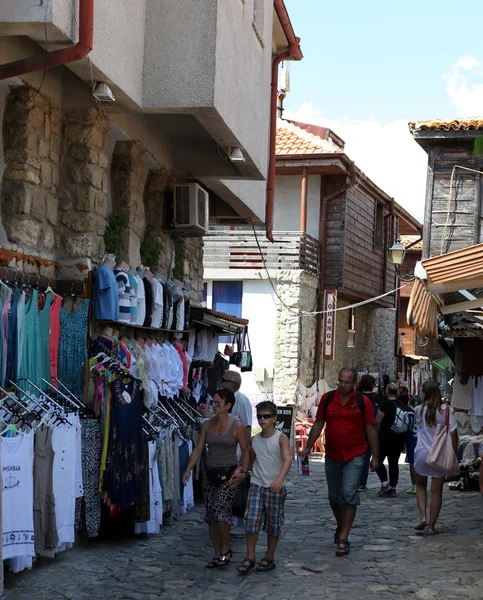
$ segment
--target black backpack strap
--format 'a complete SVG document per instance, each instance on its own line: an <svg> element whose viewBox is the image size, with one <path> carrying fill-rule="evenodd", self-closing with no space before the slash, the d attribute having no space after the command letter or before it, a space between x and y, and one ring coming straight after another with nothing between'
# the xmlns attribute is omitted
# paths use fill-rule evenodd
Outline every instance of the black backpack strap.
<svg viewBox="0 0 483 600"><path fill-rule="evenodd" d="M364 396L361 392L357 391L356 394L356 401L357 403L363 419L365 419L365 405Z"/></svg>
<svg viewBox="0 0 483 600"><path fill-rule="evenodd" d="M334 390L327 393L324 403L324 420L326 420L327 409L333 400L335 396L336 391Z"/></svg>

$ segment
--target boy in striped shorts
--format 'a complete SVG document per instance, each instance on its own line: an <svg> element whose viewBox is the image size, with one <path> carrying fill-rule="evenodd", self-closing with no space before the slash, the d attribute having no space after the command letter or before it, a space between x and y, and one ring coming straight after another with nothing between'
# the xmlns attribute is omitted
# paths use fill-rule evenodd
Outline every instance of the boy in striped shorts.
<svg viewBox="0 0 483 600"><path fill-rule="evenodd" d="M264 572L273 570L276 566L274 560L275 551L279 540L284 519L283 507L286 498L285 479L291 467L291 457L288 437L276 429L277 407L273 402L265 401L257 404L257 418L262 431L252 438L251 453L252 474L245 518L245 524L247 548L247 556L239 566L237 570L240 575L246 575L255 565L255 556L257 540L261 529L267 533L268 548L264 557L257 567L257 571Z"/></svg>

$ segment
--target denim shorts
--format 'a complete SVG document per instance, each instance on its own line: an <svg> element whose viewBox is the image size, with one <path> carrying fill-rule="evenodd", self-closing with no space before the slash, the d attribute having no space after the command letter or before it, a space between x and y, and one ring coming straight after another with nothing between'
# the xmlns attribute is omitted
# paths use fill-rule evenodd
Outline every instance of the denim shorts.
<svg viewBox="0 0 483 600"><path fill-rule="evenodd" d="M335 461L327 457L325 459L325 467L327 480L329 501L332 508L342 508L347 510L355 508L360 504L359 492L360 478L363 469L365 454L346 462Z"/></svg>

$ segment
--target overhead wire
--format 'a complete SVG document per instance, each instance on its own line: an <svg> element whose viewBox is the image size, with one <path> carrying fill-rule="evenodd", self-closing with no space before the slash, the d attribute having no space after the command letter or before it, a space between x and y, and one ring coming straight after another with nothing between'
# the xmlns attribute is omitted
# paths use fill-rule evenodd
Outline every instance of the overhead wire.
<svg viewBox="0 0 483 600"><path fill-rule="evenodd" d="M44 84L46 76L47 68L47 63L49 51L48 50L48 30L47 26L48 12L50 1L51 0L47 0L46 3L45 13L44 20L44 30L45 52L45 64L41 81L39 86L36 90L31 100L35 99L40 92Z"/></svg>
<svg viewBox="0 0 483 600"><path fill-rule="evenodd" d="M275 295L284 308L294 315L304 317L312 317L319 314L324 314L353 309L374 302L394 293L406 287L406 284L378 296L350 305L329 310L315 311L296 310L286 304L279 295L277 288L273 281L268 268L267 267L266 262L258 237L257 233L252 221L250 222L266 274Z"/></svg>

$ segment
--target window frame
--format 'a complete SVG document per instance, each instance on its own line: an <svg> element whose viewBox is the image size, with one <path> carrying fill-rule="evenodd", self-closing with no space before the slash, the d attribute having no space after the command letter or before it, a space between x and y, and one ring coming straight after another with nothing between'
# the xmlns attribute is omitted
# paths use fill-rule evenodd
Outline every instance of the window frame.
<svg viewBox="0 0 483 600"><path fill-rule="evenodd" d="M384 204L376 200L374 210L374 221L373 244L373 251L381 252L384 248L385 232L385 227Z"/></svg>
<svg viewBox="0 0 483 600"><path fill-rule="evenodd" d="M356 348L356 328L355 309L351 308L348 311L348 329L347 348Z"/></svg>

